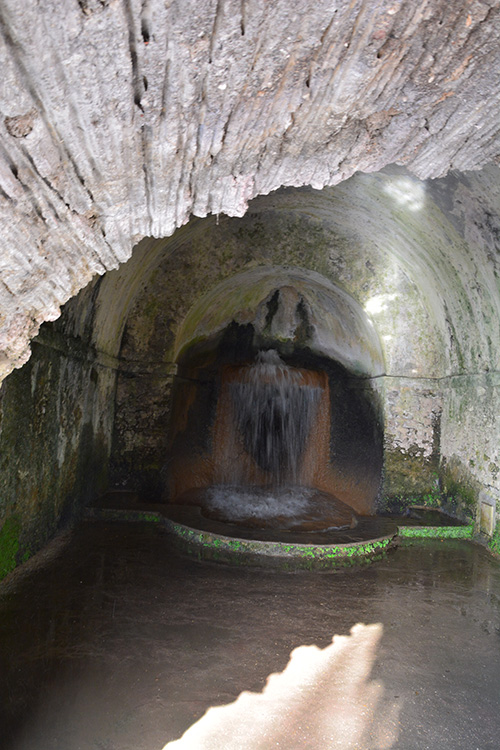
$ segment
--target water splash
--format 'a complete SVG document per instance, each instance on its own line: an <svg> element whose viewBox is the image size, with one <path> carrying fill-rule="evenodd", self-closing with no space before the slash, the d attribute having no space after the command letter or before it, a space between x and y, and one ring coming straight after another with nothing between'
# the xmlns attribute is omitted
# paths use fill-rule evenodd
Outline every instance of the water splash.
<svg viewBox="0 0 500 750"><path fill-rule="evenodd" d="M328 391L320 385L326 381L322 373L289 367L275 350L260 351L251 365L232 369L223 386L216 435L218 476L215 483L193 498L195 503L201 505L203 514L209 518L250 528L315 531L336 528L352 528L357 524L352 509L316 485L315 476L321 476L321 468L326 464L329 445Z"/></svg>
<svg viewBox="0 0 500 750"><path fill-rule="evenodd" d="M297 486L291 487L267 487L215 486L207 489L204 495L204 515L214 519L254 528L290 530L324 531L330 529L340 529L355 528L356 522L352 509L327 493L308 487Z"/></svg>
<svg viewBox="0 0 500 750"><path fill-rule="evenodd" d="M226 486L211 487L207 493L207 504L210 509L219 513L228 521L240 522L250 519L270 520L279 517L289 519L303 515L309 508L311 498L318 492L313 489L302 487L283 488Z"/></svg>

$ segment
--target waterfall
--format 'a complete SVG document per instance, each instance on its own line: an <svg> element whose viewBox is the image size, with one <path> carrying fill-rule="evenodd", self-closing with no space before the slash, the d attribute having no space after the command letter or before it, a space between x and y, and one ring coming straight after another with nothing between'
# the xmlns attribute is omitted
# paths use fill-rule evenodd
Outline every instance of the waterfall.
<svg viewBox="0 0 500 750"><path fill-rule="evenodd" d="M353 527L356 522L351 508L315 486L314 477L318 465L327 464L329 429L328 392L320 385L325 382L320 373L291 367L284 363L274 349L258 352L254 362L247 366L235 368L227 379L222 390L216 439L220 480L203 492L203 512L212 518L258 528L318 530Z"/></svg>
<svg viewBox="0 0 500 750"><path fill-rule="evenodd" d="M246 368L240 382L231 382L230 389L236 424L244 443L245 449L259 467L269 475L269 484L275 487L300 484L300 470L303 450L316 413L321 394L321 388L307 384L301 372L285 364L274 349L259 352L254 363Z"/></svg>

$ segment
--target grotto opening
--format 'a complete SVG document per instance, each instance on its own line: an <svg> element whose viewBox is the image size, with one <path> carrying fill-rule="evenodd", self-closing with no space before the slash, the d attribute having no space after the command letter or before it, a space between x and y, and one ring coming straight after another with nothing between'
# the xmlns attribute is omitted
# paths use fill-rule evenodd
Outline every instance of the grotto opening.
<svg viewBox="0 0 500 750"><path fill-rule="evenodd" d="M378 399L367 379L367 372L384 367L380 347L364 311L345 292L317 274L294 268L262 267L232 276L206 295L187 316L177 346L180 353L174 385L166 497L173 504L200 506L205 516L247 527L319 531L336 528L355 528L356 514L373 515L381 480L382 456L382 421Z"/></svg>
<svg viewBox="0 0 500 750"><path fill-rule="evenodd" d="M329 653L327 643L335 633L345 670L330 669L293 692L313 700L274 703L274 714L245 712L242 741L231 731L219 731L213 746L277 743L292 750L330 745L384 747L497 748L499 735L498 562L477 545L448 539L403 540L397 553L364 568L308 577L207 565L178 554L165 532L163 512L192 513L186 494L235 485L234 472L264 492L274 482L258 425L267 422L286 471L279 481L338 498L358 520L356 528L334 532L356 535L370 515L417 504L466 522L465 531L495 554L500 551L500 43L500 4L494 0L334 0L288 2L123 0L3 0L0 4L0 379L0 726L8 750L94 746L151 750L177 738L214 705L252 696L258 709L263 685L273 688L294 647ZM250 373L272 367L275 394L301 374L312 424L293 478L291 453L281 447L264 408L248 415L234 394L258 387ZM265 289L251 283L234 297L233 282L259 268L276 269ZM356 302L333 315L318 300L344 299L343 293ZM203 517L205 538L222 521ZM212 304L196 313L198 304L216 289ZM302 269L308 280L292 277L288 269ZM116 518L156 523L108 523ZM319 543L326 532L308 531Z"/></svg>

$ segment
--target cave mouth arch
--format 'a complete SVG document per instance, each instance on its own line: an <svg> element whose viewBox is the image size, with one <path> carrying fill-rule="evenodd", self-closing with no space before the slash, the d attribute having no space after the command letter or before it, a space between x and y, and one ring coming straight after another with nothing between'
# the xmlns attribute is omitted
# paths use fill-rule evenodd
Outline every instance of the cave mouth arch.
<svg viewBox="0 0 500 750"><path fill-rule="evenodd" d="M375 378L385 372L384 358L379 338L370 319L358 302L338 285L330 281L317 272L301 268L277 266L260 266L232 275L217 285L194 304L186 316L177 336L174 349L175 360L182 366L186 350L213 348L216 338L225 334L230 325L253 326L253 348L279 348L286 354L291 354L294 350L303 349L337 362L355 375Z"/></svg>
<svg viewBox="0 0 500 750"><path fill-rule="evenodd" d="M178 371L173 386L167 481L164 495L173 503L200 503L200 491L209 487L272 487L274 493L290 486L313 489L333 497L360 514L373 514L381 483L382 461L382 410L373 379L385 371L379 339L365 311L343 290L318 274L297 268L261 267L238 273L216 286L192 307L180 328L176 343Z"/></svg>
<svg viewBox="0 0 500 750"><path fill-rule="evenodd" d="M224 278L228 289L247 272L272 275L271 268L327 279L367 311L383 348L383 358L377 354L378 367L366 366L356 378L353 361L332 354L333 341L320 353L320 341L301 351L304 357L312 352L332 362L344 361L345 375L352 387L370 388L373 405L379 399L384 407L371 409L384 416L384 463L379 512L432 502L467 520L486 502L493 508L498 496L498 407L499 334L498 255L494 238L498 236L498 166L423 183L398 166L374 174L361 173L330 189L287 188L253 200L245 216L193 218L171 236L141 239L129 261L97 278L66 304L60 319L44 325L34 342L32 359L5 381L2 394L3 518L11 518L23 528L19 554L39 548L66 518L76 518L83 508L107 492L130 492L142 501L156 502L169 483L168 436L175 372L182 371L184 356L224 333L224 320L205 334L191 316L204 296L217 289L220 310ZM279 299L275 276L263 298L262 332L276 327L280 316L271 314ZM295 308L298 339L308 334L307 299ZM291 366L298 347L285 355L286 340L279 355ZM243 333L242 305L227 320L238 319ZM192 339L185 329L188 321L195 322ZM373 358L367 345L363 356ZM30 498L38 498L35 511Z"/></svg>

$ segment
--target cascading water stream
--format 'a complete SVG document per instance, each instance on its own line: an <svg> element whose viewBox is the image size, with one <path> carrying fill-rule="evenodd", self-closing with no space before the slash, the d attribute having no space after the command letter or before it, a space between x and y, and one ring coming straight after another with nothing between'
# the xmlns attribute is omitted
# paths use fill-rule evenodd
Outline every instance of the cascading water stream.
<svg viewBox="0 0 500 750"><path fill-rule="evenodd" d="M300 467L306 440L315 415L321 394L320 388L306 384L301 372L286 365L275 350L258 352L255 364L247 368L241 382L233 382L230 387L236 423L247 451L261 469L268 474L270 486L277 488L300 484Z"/></svg>
<svg viewBox="0 0 500 750"><path fill-rule="evenodd" d="M245 456L241 461L226 462L224 481L207 489L204 505L208 514L223 520L270 528L308 528L356 525L352 510L328 494L308 485L308 473L303 470L306 447L323 395L323 389L317 385L314 375L286 365L275 350L259 351L254 363L238 370L238 374L228 385L230 395L228 402L239 441L242 445ZM260 474L260 483L255 481L256 474ZM234 446L229 445L228 450L234 451Z"/></svg>

